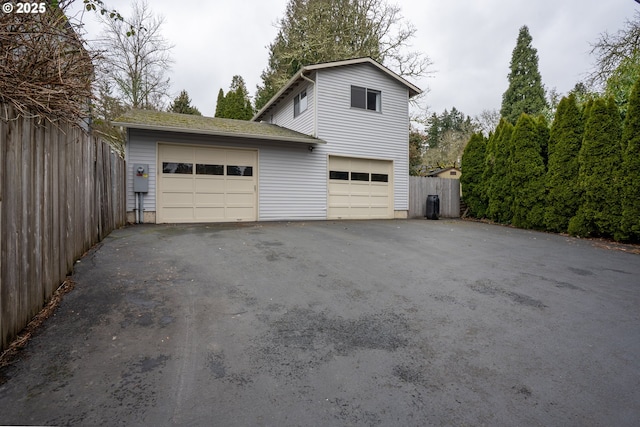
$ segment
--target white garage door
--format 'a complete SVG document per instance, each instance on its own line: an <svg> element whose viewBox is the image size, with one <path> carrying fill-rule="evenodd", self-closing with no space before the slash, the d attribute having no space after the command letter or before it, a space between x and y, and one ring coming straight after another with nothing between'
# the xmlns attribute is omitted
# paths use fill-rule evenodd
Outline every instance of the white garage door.
<svg viewBox="0 0 640 427"><path fill-rule="evenodd" d="M159 164L158 169L157 222L162 223L255 221L257 217L257 152L253 150L243 150L159 144L158 149Z"/></svg>
<svg viewBox="0 0 640 427"><path fill-rule="evenodd" d="M328 219L355 219L394 218L393 201L393 188L392 177L393 165L391 161L329 156L328 206Z"/></svg>

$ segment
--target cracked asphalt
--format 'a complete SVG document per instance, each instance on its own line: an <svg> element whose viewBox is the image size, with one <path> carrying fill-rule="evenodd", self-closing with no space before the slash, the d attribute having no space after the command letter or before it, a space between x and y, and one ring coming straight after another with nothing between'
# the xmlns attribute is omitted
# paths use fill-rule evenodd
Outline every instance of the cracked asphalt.
<svg viewBox="0 0 640 427"><path fill-rule="evenodd" d="M640 418L640 255L606 248L602 242L459 220L365 221L133 226L115 231L75 265L75 287L10 366L0 369L0 424L36 425L405 426L523 425L532 426L637 426Z"/></svg>

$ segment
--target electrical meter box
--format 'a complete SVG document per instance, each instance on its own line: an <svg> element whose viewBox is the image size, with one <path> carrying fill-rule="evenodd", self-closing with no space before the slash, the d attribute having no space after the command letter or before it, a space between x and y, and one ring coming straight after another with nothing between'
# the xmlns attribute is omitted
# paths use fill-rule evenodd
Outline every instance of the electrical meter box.
<svg viewBox="0 0 640 427"><path fill-rule="evenodd" d="M148 192L149 184L148 186L149 176L149 164L133 164L133 188L134 192L139 193L144 193Z"/></svg>

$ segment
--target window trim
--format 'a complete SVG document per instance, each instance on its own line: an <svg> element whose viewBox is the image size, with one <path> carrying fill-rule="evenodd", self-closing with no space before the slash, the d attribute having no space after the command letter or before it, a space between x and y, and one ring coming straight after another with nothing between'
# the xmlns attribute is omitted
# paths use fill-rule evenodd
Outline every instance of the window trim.
<svg viewBox="0 0 640 427"><path fill-rule="evenodd" d="M308 109L308 99L307 88L302 89L294 98L294 118L298 117Z"/></svg>
<svg viewBox="0 0 640 427"><path fill-rule="evenodd" d="M381 113L382 111L382 92L383 91L354 85L350 85L350 98L351 96L350 104L351 108L361 109ZM365 106L354 105L354 88L359 92L361 91L365 98L358 103ZM369 98L370 94L376 95L375 102L375 109L369 108Z"/></svg>

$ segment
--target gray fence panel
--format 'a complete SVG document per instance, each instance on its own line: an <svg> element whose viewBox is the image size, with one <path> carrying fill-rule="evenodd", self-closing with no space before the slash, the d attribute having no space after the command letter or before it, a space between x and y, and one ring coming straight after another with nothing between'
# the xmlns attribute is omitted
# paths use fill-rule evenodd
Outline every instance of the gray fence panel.
<svg viewBox="0 0 640 427"><path fill-rule="evenodd" d="M0 351L6 348L17 335L40 310L71 271L73 264L83 253L113 230L125 224L125 172L124 160L114 153L108 144L88 134L77 126L67 123L57 123L21 116L9 105L0 105L2 116L0 120Z"/></svg>
<svg viewBox="0 0 640 427"><path fill-rule="evenodd" d="M441 178L421 177L410 176L410 182L409 205L409 217L412 218L424 217L426 212L426 200L428 195L438 195L440 204L440 217L447 218L455 218L460 217L460 184L459 180Z"/></svg>

